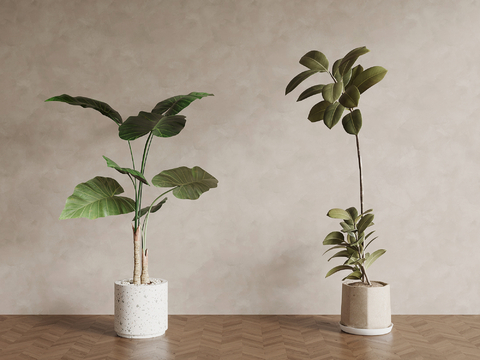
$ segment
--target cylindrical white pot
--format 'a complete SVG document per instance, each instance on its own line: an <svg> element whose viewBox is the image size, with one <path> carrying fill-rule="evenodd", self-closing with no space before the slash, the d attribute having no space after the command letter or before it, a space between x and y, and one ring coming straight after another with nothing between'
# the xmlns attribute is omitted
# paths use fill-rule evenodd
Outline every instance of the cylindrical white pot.
<svg viewBox="0 0 480 360"><path fill-rule="evenodd" d="M152 283L147 285L133 285L129 280L115 281L115 306L114 329L118 336L128 338L150 338L160 336L164 334L168 327L168 281L161 279L150 279Z"/></svg>
<svg viewBox="0 0 480 360"><path fill-rule="evenodd" d="M344 282L342 285L342 296L341 319L340 325L342 330L349 333L359 335L380 335L389 333L392 329L391 316L390 293L390 287L388 283L374 281L374 286L358 286L360 282Z"/></svg>

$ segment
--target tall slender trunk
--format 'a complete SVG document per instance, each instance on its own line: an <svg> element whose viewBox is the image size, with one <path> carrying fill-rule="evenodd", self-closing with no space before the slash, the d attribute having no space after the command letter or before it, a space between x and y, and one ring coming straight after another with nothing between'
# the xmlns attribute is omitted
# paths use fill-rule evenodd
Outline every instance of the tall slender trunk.
<svg viewBox="0 0 480 360"><path fill-rule="evenodd" d="M357 153L359 170L360 194L360 206L361 214L363 214L364 210L364 197L363 182L362 163L358 134L356 136L355 134L356 141Z"/></svg>
<svg viewBox="0 0 480 360"><path fill-rule="evenodd" d="M142 247L141 240L141 228L139 225L136 229L132 226L133 227L134 239L134 266L133 279L133 283L137 285L141 283L141 277L140 279L142 269L141 266L142 257L141 256L142 251L141 248Z"/></svg>
<svg viewBox="0 0 480 360"><path fill-rule="evenodd" d="M142 251L142 266L141 283L144 284L149 284L150 282L148 271L148 249L145 249L145 251Z"/></svg>

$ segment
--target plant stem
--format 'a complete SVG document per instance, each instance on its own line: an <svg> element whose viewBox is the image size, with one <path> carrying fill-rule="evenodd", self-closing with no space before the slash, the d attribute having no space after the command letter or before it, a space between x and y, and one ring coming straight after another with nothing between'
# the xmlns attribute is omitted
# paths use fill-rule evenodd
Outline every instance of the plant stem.
<svg viewBox="0 0 480 360"><path fill-rule="evenodd" d="M364 210L364 197L363 182L362 163L361 155L360 150L359 139L358 135L359 134L355 135L356 141L357 153L359 170L359 174L360 192L360 204L361 214L363 214Z"/></svg>
<svg viewBox="0 0 480 360"><path fill-rule="evenodd" d="M137 285L141 283L141 279L140 278L142 269L141 266L142 257L141 256L141 231L140 226L136 228L133 228L134 238L134 266L133 279L133 283Z"/></svg>

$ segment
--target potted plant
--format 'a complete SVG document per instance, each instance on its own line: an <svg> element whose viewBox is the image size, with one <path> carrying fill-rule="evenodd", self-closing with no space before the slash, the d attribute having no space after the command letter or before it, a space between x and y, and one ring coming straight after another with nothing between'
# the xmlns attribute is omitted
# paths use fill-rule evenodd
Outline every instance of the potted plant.
<svg viewBox="0 0 480 360"><path fill-rule="evenodd" d="M337 250L329 259L344 258L344 263L331 269L325 276L328 277L345 269L350 273L344 278L342 286L341 329L346 332L364 335L377 335L391 332L390 288L387 283L376 281L371 281L366 271L373 262L386 252L382 248L371 253L366 251L376 238L372 238L374 231L366 231L373 223L374 216L371 210L364 210L364 199L362 163L359 140L359 133L362 126L362 115L358 107L361 94L384 78L387 72L383 67L375 66L365 69L361 65L353 66L359 57L370 51L364 46L352 50L342 58L335 61L329 71L329 62L324 54L315 50L308 52L300 59L300 63L309 69L295 76L286 87L286 95L295 89L298 85L311 76L318 73L327 73L330 77L330 83L311 86L301 93L297 101L301 101L319 93L323 99L311 108L308 118L312 123L322 121L331 130L341 119L344 130L355 137L359 172L360 198L360 212L354 206L344 210L337 208L328 211L327 216L336 219L340 219L341 230L329 233L323 241L323 245L334 245L326 251Z"/></svg>
<svg viewBox="0 0 480 360"><path fill-rule="evenodd" d="M134 261L133 278L115 282L115 330L119 336L131 338L148 338L163 335L168 327L168 284L166 280L149 277L148 269L149 255L147 244L147 227L150 215L158 211L165 203L167 199L165 195L171 191L176 198L196 200L203 193L217 186L218 180L199 167L188 168L184 166L163 171L154 176L150 183L155 186L169 189L158 195L150 204L142 204L144 186L150 185L145 176L145 170L150 148L154 137L171 137L179 134L185 126L186 117L178 114L194 101L213 94L194 92L187 95L174 96L160 102L149 112L142 111L136 116L130 116L124 121L118 112L103 102L85 97L73 97L65 94L50 98L45 101L57 101L92 109L111 119L118 127L119 137L129 145L132 167L123 167L104 155L106 165L129 178L134 189L134 198L120 196L124 191L118 182L112 178L98 176L76 186L73 193L67 200L60 219L84 218L93 219L107 216L134 213L132 221L134 250ZM136 162L130 141L147 136L140 161Z"/></svg>

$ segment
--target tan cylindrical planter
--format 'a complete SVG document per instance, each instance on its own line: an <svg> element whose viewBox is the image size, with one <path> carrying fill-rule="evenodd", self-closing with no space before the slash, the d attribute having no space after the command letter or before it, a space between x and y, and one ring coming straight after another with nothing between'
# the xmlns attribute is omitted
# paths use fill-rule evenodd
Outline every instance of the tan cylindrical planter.
<svg viewBox="0 0 480 360"><path fill-rule="evenodd" d="M118 336L128 338L150 338L160 336L164 334L168 327L168 281L161 279L155 279L151 278L151 283L147 285L135 285L128 280L118 281L115 282L115 306L114 329Z"/></svg>
<svg viewBox="0 0 480 360"><path fill-rule="evenodd" d="M342 286L341 327L342 331L359 335L380 335L389 333L392 329L391 316L390 293L390 287L388 283L374 281L372 286L359 285L361 282L344 282Z"/></svg>

